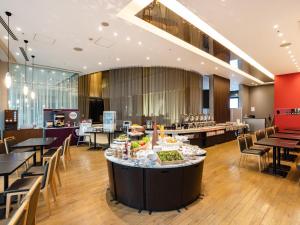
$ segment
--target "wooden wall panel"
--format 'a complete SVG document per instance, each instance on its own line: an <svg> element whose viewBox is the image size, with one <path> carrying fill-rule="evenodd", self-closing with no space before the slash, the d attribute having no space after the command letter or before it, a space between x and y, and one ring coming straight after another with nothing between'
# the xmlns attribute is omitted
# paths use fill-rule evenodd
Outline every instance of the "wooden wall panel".
<svg viewBox="0 0 300 225"><path fill-rule="evenodd" d="M227 79L216 75L213 75L213 80L212 78L213 84L213 104L214 110L213 108L214 115L214 119L217 123L221 123L225 122L230 121L230 108L229 104L230 98L230 80Z"/></svg>

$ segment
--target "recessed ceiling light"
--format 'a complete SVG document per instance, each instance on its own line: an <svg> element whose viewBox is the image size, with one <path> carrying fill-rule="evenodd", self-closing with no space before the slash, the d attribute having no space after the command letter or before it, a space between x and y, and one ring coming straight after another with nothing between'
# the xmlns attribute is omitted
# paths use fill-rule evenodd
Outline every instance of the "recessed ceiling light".
<svg viewBox="0 0 300 225"><path fill-rule="evenodd" d="M288 54L291 54L293 52L290 50L289 49Z"/></svg>
<svg viewBox="0 0 300 225"><path fill-rule="evenodd" d="M273 29L278 29L279 27L278 23L277 25L276 23L273 27Z"/></svg>
<svg viewBox="0 0 300 225"><path fill-rule="evenodd" d="M102 31L103 29L102 25L101 27L100 25L98 28L99 31Z"/></svg>
<svg viewBox="0 0 300 225"><path fill-rule="evenodd" d="M127 38L126 36L126 40L129 41L132 39L128 36Z"/></svg>
<svg viewBox="0 0 300 225"><path fill-rule="evenodd" d="M142 43L141 40L140 42L139 40L138 45L140 45L141 47Z"/></svg>
<svg viewBox="0 0 300 225"><path fill-rule="evenodd" d="M44 72L43 68L42 70L41 68L41 72Z"/></svg>
<svg viewBox="0 0 300 225"><path fill-rule="evenodd" d="M117 34L119 33L115 32L113 34L115 37L119 35Z"/></svg>
<svg viewBox="0 0 300 225"><path fill-rule="evenodd" d="M150 60L150 57L146 57L146 60Z"/></svg>
<svg viewBox="0 0 300 225"><path fill-rule="evenodd" d="M98 62L98 65L102 65L102 62Z"/></svg>
<svg viewBox="0 0 300 225"><path fill-rule="evenodd" d="M19 68L19 65L16 65L16 68Z"/></svg>
<svg viewBox="0 0 300 225"><path fill-rule="evenodd" d="M21 31L23 30L19 27L16 27L16 30L20 32Z"/></svg>
<svg viewBox="0 0 300 225"><path fill-rule="evenodd" d="M31 49L29 46L28 51L32 51L32 47Z"/></svg>
<svg viewBox="0 0 300 225"><path fill-rule="evenodd" d="M280 43L284 44L288 41L284 40L281 40L283 41Z"/></svg>
<svg viewBox="0 0 300 225"><path fill-rule="evenodd" d="M291 58L294 58L294 55L290 55Z"/></svg>
<svg viewBox="0 0 300 225"><path fill-rule="evenodd" d="M108 27L109 25L109 23L107 22L102 22L101 25L105 27Z"/></svg>
<svg viewBox="0 0 300 225"><path fill-rule="evenodd" d="M201 61L201 65L204 65L206 63L202 62Z"/></svg>
<svg viewBox="0 0 300 225"><path fill-rule="evenodd" d="M8 38L9 37L5 35L4 38L5 39L7 40Z"/></svg>
<svg viewBox="0 0 300 225"><path fill-rule="evenodd" d="M16 55L19 56L21 54L18 52L16 52Z"/></svg>
<svg viewBox="0 0 300 225"><path fill-rule="evenodd" d="M83 69L86 70L87 68L87 66L83 66Z"/></svg>
<svg viewBox="0 0 300 225"><path fill-rule="evenodd" d="M278 37L282 37L283 35L283 33L279 32L278 35Z"/></svg>
<svg viewBox="0 0 300 225"><path fill-rule="evenodd" d="M177 61L181 61L181 58L179 57L178 56Z"/></svg>
<svg viewBox="0 0 300 225"><path fill-rule="evenodd" d="M65 75L65 72L63 72L62 75Z"/></svg>
<svg viewBox="0 0 300 225"><path fill-rule="evenodd" d="M75 51L79 51L77 52L83 51L83 49L79 47L74 47L73 50Z"/></svg>
<svg viewBox="0 0 300 225"><path fill-rule="evenodd" d="M116 58L116 61L120 61L120 58Z"/></svg>
<svg viewBox="0 0 300 225"><path fill-rule="evenodd" d="M215 70L218 70L218 67L215 67Z"/></svg>
<svg viewBox="0 0 300 225"><path fill-rule="evenodd" d="M52 74L55 74L55 71L52 71ZM53 78L49 79L52 80L52 79Z"/></svg>
<svg viewBox="0 0 300 225"><path fill-rule="evenodd" d="M291 60L294 62L297 60L294 58Z"/></svg>

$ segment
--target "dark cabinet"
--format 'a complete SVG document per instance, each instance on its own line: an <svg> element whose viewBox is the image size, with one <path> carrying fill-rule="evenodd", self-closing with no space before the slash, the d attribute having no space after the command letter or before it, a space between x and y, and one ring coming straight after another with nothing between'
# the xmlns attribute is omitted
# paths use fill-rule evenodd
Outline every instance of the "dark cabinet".
<svg viewBox="0 0 300 225"><path fill-rule="evenodd" d="M144 207L143 184L143 169L140 168L130 167L125 166L117 164L113 164L114 172L115 185L115 189L117 200L131 207L139 209L143 209Z"/></svg>
<svg viewBox="0 0 300 225"><path fill-rule="evenodd" d="M181 197L180 193L182 192L182 180L183 172L182 168L172 168L168 169L152 169L146 170L146 209L159 211L176 209L180 208L181 204Z"/></svg>
<svg viewBox="0 0 300 225"><path fill-rule="evenodd" d="M198 198L201 192L202 177L203 167L203 162L199 163L201 164L198 164L183 168L183 183L182 202L183 206L190 204Z"/></svg>
<svg viewBox="0 0 300 225"><path fill-rule="evenodd" d="M116 199L115 186L114 174L113 169L113 163L109 161L107 161L108 174L109 178L109 186L111 195L113 199Z"/></svg>

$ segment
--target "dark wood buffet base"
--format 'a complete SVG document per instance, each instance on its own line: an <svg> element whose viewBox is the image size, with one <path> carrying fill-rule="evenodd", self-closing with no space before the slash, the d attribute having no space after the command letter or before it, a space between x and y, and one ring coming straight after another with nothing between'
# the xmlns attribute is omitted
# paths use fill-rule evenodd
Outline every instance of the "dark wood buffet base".
<svg viewBox="0 0 300 225"><path fill-rule="evenodd" d="M237 136L237 131L226 131L222 134L218 134L213 136L207 136L207 132L203 132L195 133L188 134L188 133L182 135L193 135L194 137L190 139L190 144L199 146L200 148L204 148L227 142L230 141L235 140Z"/></svg>
<svg viewBox="0 0 300 225"><path fill-rule="evenodd" d="M107 165L108 169L110 193L112 197L112 201L116 201L133 208L138 209L140 213L143 210L148 210L150 215L154 211L161 211L178 210L180 213L180 209L185 207L199 198L201 194L201 188L203 168L204 161L202 161L197 164L181 167L171 168L145 168L125 166L107 160Z"/></svg>

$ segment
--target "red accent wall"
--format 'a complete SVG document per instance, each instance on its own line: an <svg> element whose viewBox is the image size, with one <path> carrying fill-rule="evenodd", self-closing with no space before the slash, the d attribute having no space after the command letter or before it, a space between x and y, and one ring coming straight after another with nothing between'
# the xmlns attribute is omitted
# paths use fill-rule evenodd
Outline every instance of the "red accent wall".
<svg viewBox="0 0 300 225"><path fill-rule="evenodd" d="M274 95L274 107L275 119L275 123L280 129L287 128L300 128L300 115L277 115L277 110L287 108L300 108L300 73L292 73L294 74L280 75L275 76Z"/></svg>

